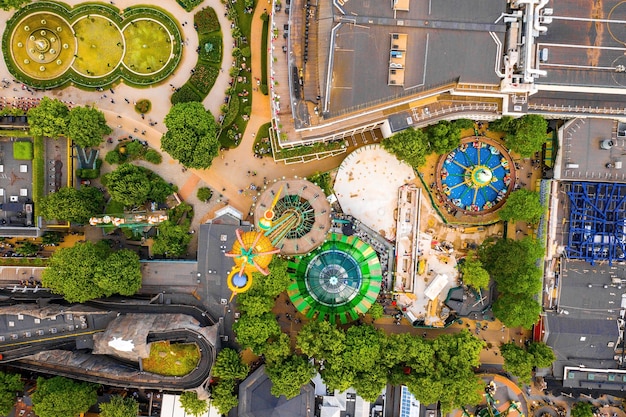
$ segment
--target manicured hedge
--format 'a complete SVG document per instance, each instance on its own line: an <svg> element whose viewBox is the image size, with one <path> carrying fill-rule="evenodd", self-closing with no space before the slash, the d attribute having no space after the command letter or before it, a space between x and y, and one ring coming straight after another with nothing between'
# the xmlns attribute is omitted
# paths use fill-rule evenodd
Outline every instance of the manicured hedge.
<svg viewBox="0 0 626 417"><path fill-rule="evenodd" d="M206 65L200 61L196 66L194 73L190 78L190 82L198 91L206 96L210 91L216 80L219 74L219 70L215 66Z"/></svg>
<svg viewBox="0 0 626 417"><path fill-rule="evenodd" d="M208 7L201 10L195 14L194 19L194 23L197 31L201 35L220 30L220 25L215 11L212 7Z"/></svg>
<svg viewBox="0 0 626 417"><path fill-rule="evenodd" d="M198 91L188 82L182 86L172 95L171 100L172 104L196 101L201 103L202 98Z"/></svg>
<svg viewBox="0 0 626 417"><path fill-rule="evenodd" d="M182 7L188 12L189 12L194 8L201 4L203 0L177 0L178 4Z"/></svg>
<svg viewBox="0 0 626 417"><path fill-rule="evenodd" d="M222 38L221 33L213 33L215 34L205 35L200 38L200 51L199 56L201 60L205 60L212 63L221 63L222 57ZM205 46L208 42L209 43L214 46L210 52L206 52Z"/></svg>

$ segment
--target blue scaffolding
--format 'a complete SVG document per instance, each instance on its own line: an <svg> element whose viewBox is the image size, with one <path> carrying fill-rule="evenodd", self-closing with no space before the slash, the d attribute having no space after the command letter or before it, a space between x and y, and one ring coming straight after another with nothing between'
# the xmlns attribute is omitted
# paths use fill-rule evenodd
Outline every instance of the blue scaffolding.
<svg viewBox="0 0 626 417"><path fill-rule="evenodd" d="M626 184L578 182L573 182L567 194L570 200L569 230L567 248L567 257L575 259L581 259L593 264L597 261L608 261L609 265L616 261L624 260L626 249Z"/></svg>

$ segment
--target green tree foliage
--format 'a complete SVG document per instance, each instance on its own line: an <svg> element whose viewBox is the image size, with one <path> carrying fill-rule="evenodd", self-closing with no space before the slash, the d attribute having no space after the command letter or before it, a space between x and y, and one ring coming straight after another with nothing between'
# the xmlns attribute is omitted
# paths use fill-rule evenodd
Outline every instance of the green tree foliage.
<svg viewBox="0 0 626 417"><path fill-rule="evenodd" d="M39 245L29 241L27 241L20 244L16 247L15 252L21 256L30 257L34 256L38 253L40 249Z"/></svg>
<svg viewBox="0 0 626 417"><path fill-rule="evenodd" d="M198 398L197 393L193 391L184 391L180 396L179 400L183 409L184 409L186 414L189 414L195 416L199 416L205 413L209 408L209 404L206 400L202 400Z"/></svg>
<svg viewBox="0 0 626 417"><path fill-rule="evenodd" d="M257 317L244 315L237 322L233 324L233 329L237 336L238 343L244 348L250 348L254 353L258 354L262 353L268 339L278 336L281 331L274 315L270 313L267 313Z"/></svg>
<svg viewBox="0 0 626 417"><path fill-rule="evenodd" d="M117 395L111 397L109 403L99 403L101 417L136 417L139 412L139 403L134 399L130 397L124 397Z"/></svg>
<svg viewBox="0 0 626 417"><path fill-rule="evenodd" d="M238 405L238 399L234 392L235 384L236 384L234 380L220 380L212 389L211 398L212 396L212 405L217 408L218 412L222 415L226 415L230 410Z"/></svg>
<svg viewBox="0 0 626 417"><path fill-rule="evenodd" d="M189 229L183 225L177 225L168 220L161 223L158 227L158 235L154 238L154 242L152 248L152 253L159 255L165 255L172 258L180 257L186 254L189 242L191 241L191 236L189 233Z"/></svg>
<svg viewBox="0 0 626 417"><path fill-rule="evenodd" d="M528 347L528 352L533 355L534 361L534 366L541 368L547 368L552 366L552 363L557 359L551 347L542 342L532 342Z"/></svg>
<svg viewBox="0 0 626 417"><path fill-rule="evenodd" d="M200 201L204 202L208 202L211 198L213 194L211 189L208 187L200 187L197 191L197 197Z"/></svg>
<svg viewBox="0 0 626 417"><path fill-rule="evenodd" d="M384 314L384 307L380 304L376 302L372 304L372 305L368 311L368 313L374 321L375 320L382 318Z"/></svg>
<svg viewBox="0 0 626 417"><path fill-rule="evenodd" d="M127 206L132 207L141 205L149 200L157 202L163 202L173 192L173 188L163 180L160 176L145 168L126 163L121 165L115 170L110 173L103 176L103 183L107 188L112 199L120 202Z"/></svg>
<svg viewBox="0 0 626 417"><path fill-rule="evenodd" d="M45 379L40 377L37 380L37 388L31 397L33 404L33 409L39 417L61 417L76 416L81 413L86 413L90 407L97 403L97 393L98 385L81 382L76 382L63 377L58 376L49 379Z"/></svg>
<svg viewBox="0 0 626 417"><path fill-rule="evenodd" d="M399 159L416 168L424 165L427 156L429 152L427 135L420 129L409 128L381 141L383 148L392 153Z"/></svg>
<svg viewBox="0 0 626 417"><path fill-rule="evenodd" d="M462 275L464 284L475 289L486 289L489 285L490 278L488 272L483 268L483 264L478 258L475 251L469 251L464 263L459 268Z"/></svg>
<svg viewBox="0 0 626 417"><path fill-rule="evenodd" d="M305 384L309 383L311 379L316 373L315 367L301 356L297 355L291 355L280 362L275 362L271 364L267 364L265 370L272 383L271 394L277 397L284 395L288 400L300 394L301 389Z"/></svg>
<svg viewBox="0 0 626 417"><path fill-rule="evenodd" d="M242 360L239 354L235 350L228 348L223 348L217 356L213 370L213 375L218 378L223 379L242 380L246 378L249 372L249 368Z"/></svg>
<svg viewBox="0 0 626 417"><path fill-rule="evenodd" d="M16 9L16 10L20 8L24 5L30 3L30 0L0 0L0 9L8 11L8 10L12 9Z"/></svg>
<svg viewBox="0 0 626 417"><path fill-rule="evenodd" d="M202 103L194 102L174 104L165 118L165 124L168 130L163 137L161 141L162 150L166 151L175 159L185 166L191 168L205 169L211 166L212 161L218 154L220 145L217 136L218 127L213 116L204 107Z"/></svg>
<svg viewBox="0 0 626 417"><path fill-rule="evenodd" d="M38 106L29 109L27 114L30 128L30 135L37 137L46 137L57 138L67 133L67 126L69 111L66 105L57 99L51 99L47 97L43 97Z"/></svg>
<svg viewBox="0 0 626 417"><path fill-rule="evenodd" d="M519 220L534 224L539 222L540 219L545 210L540 201L540 196L539 192L532 191L522 188L511 193L508 197L504 205L498 212L499 218L506 221Z"/></svg>
<svg viewBox="0 0 626 417"><path fill-rule="evenodd" d="M76 144L82 147L92 147L97 146L102 142L103 136L110 134L112 130L107 124L103 113L99 110L95 108L87 106L80 106L72 108L69 112L67 126L67 136Z"/></svg>
<svg viewBox="0 0 626 417"><path fill-rule="evenodd" d="M238 295L236 300L238 308L244 314L251 316L260 316L271 311L274 306L274 299L269 297L261 291L259 286L253 284L253 288L246 292Z"/></svg>
<svg viewBox="0 0 626 417"><path fill-rule="evenodd" d="M530 236L521 240L501 239L492 245L486 244L480 249L480 258L485 268L494 279L500 292L519 294L537 294L541 289L542 270L536 263L544 254L544 250L541 244Z"/></svg>
<svg viewBox="0 0 626 417"><path fill-rule="evenodd" d="M51 193L39 199L39 210L42 216L47 220L55 220L84 224L93 216L102 213L104 203L104 199L101 192L93 187L81 187L79 190L72 187L62 187L57 192Z"/></svg>
<svg viewBox="0 0 626 417"><path fill-rule="evenodd" d="M9 415L16 401L16 394L22 391L24 387L19 374L10 374L0 371L0 415Z"/></svg>
<svg viewBox="0 0 626 417"><path fill-rule="evenodd" d="M43 271L42 278L43 285L51 289L54 293L61 294L69 302L84 302L88 300L118 293L124 295L133 295L141 286L141 274L139 258L134 252L124 249L117 252L113 252L103 244L94 244L90 242L83 242L71 247L59 249L50 257L48 268Z"/></svg>
<svg viewBox="0 0 626 417"><path fill-rule="evenodd" d="M298 333L296 337L296 347L308 356L313 358L318 361L327 360L330 362L340 359L345 347L345 341L346 337L345 332L327 321L320 321L314 320L305 324Z"/></svg>
<svg viewBox="0 0 626 417"><path fill-rule="evenodd" d="M462 130L466 129L470 129L474 128L474 121L473 121L469 119L458 119L453 122L453 123L456 127Z"/></svg>
<svg viewBox="0 0 626 417"><path fill-rule="evenodd" d="M519 153L523 157L530 157L534 152L539 151L546 140L547 122L544 118L538 115L529 114L517 119L506 116L489 124L489 128L493 130L506 132L505 142L508 147L515 152Z"/></svg>
<svg viewBox="0 0 626 417"><path fill-rule="evenodd" d="M286 333L281 333L278 337L273 340L266 346L264 350L264 354L265 360L267 364L279 363L286 359L292 352L291 347L291 342L289 337Z"/></svg>
<svg viewBox="0 0 626 417"><path fill-rule="evenodd" d="M502 323L508 327L521 327L529 329L538 321L541 310L541 305L530 295L503 293L498 298L493 304L493 313Z"/></svg>
<svg viewBox="0 0 626 417"><path fill-rule="evenodd" d="M274 298L286 290L289 285L291 284L292 280L291 276L287 273L288 265L288 261L282 258L274 257L270 263L269 267L270 273L267 277L259 273L255 273L253 276L254 282L253 286L257 288L268 297Z"/></svg>
<svg viewBox="0 0 626 417"><path fill-rule="evenodd" d="M370 325L363 325L361 326L352 326L346 331L345 348L342 356L344 365L355 370L365 372L376 368L378 356L384 345L384 333Z"/></svg>
<svg viewBox="0 0 626 417"><path fill-rule="evenodd" d="M518 346L514 343L507 343L500 346L500 351L504 360L504 369L508 372L518 377L521 382L528 384L531 382L534 363L533 356L527 352L524 348Z"/></svg>
<svg viewBox="0 0 626 417"><path fill-rule="evenodd" d="M453 150L459 146L461 137L461 128L456 123L445 120L442 120L436 124L429 126L425 129L428 139L428 148L430 152L434 152L440 155L445 154Z"/></svg>
<svg viewBox="0 0 626 417"><path fill-rule="evenodd" d="M594 416L592 404L585 402L580 401L575 403L571 410L571 417L592 417Z"/></svg>

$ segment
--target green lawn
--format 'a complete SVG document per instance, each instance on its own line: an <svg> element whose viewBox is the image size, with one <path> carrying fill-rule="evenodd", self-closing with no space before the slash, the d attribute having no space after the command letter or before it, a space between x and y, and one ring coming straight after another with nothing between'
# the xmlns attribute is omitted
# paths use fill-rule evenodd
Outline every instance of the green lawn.
<svg viewBox="0 0 626 417"><path fill-rule="evenodd" d="M124 64L130 69L135 72L146 74L157 72L166 65L172 53L172 45L169 32L159 23L149 20L136 20L125 27L123 32L126 44L126 53L124 57Z"/></svg>
<svg viewBox="0 0 626 417"><path fill-rule="evenodd" d="M117 25L105 18L100 16L92 15L78 20L73 27L79 42L75 61L73 67L76 71L83 75L90 76L101 76L110 73L118 66L123 54L122 35Z"/></svg>
<svg viewBox="0 0 626 417"><path fill-rule="evenodd" d="M167 341L153 342L152 344L149 358L142 359L143 368L145 371L161 375L174 376L183 376L189 374L197 365L200 359L200 353L196 344L183 344L175 343L171 344Z"/></svg>
<svg viewBox="0 0 626 417"><path fill-rule="evenodd" d="M14 159L19 160L33 160L33 146L32 142L28 141L19 141L17 142L13 142L13 155Z"/></svg>

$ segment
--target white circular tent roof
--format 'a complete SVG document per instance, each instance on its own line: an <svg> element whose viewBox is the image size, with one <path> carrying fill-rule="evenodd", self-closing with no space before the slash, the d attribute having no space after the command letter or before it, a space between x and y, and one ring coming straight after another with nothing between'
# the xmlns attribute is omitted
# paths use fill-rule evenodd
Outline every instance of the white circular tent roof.
<svg viewBox="0 0 626 417"><path fill-rule="evenodd" d="M378 145L369 145L358 149L347 156L340 166L335 180L334 189L339 202L344 212L358 219L364 224L390 240L395 240L396 223L394 219L394 212L397 207L399 187L414 180L415 174L411 166L401 161Z"/></svg>

